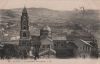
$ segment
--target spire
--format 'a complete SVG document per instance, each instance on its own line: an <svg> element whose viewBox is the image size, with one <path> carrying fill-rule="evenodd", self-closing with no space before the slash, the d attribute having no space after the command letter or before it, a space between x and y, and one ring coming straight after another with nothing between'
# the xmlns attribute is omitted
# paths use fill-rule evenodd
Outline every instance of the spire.
<svg viewBox="0 0 100 64"><path fill-rule="evenodd" d="M22 14L23 13L27 13L27 10L25 6L24 7Z"/></svg>

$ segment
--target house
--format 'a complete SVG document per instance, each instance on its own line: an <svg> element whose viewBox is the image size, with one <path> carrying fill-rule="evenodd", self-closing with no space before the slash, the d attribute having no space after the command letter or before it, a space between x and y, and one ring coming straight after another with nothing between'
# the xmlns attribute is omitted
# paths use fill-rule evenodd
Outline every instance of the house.
<svg viewBox="0 0 100 64"><path fill-rule="evenodd" d="M91 53L92 49L93 46L88 42L82 39L76 39L78 40L74 40L74 42L77 46L78 47L77 52L77 57L86 58L86 57L89 58L91 57Z"/></svg>
<svg viewBox="0 0 100 64"><path fill-rule="evenodd" d="M77 53L78 56L76 57L83 57L83 58L87 57L91 57L95 58L93 57L97 58L98 56L98 48L97 41L94 36L90 33L82 30L75 30L77 31L73 31L70 35L69 33L66 37L67 37L67 42L73 42L78 48L77 52L78 50L78 55ZM84 43L84 44L83 45L83 43ZM86 51L88 52L85 52ZM79 55L79 53L80 53L80 54ZM82 54L81 55L81 53L82 53Z"/></svg>

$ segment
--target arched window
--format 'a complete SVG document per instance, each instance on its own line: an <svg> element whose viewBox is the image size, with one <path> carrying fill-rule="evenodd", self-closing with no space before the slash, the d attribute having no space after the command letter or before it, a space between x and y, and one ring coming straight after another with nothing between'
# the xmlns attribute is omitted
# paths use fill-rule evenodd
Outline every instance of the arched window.
<svg viewBox="0 0 100 64"><path fill-rule="evenodd" d="M26 26L24 26L23 29L26 29Z"/></svg>

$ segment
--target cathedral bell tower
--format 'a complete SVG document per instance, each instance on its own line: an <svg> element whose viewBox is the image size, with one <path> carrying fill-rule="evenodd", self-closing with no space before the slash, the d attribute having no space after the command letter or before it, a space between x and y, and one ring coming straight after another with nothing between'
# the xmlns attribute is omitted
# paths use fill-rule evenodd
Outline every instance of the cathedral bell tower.
<svg viewBox="0 0 100 64"><path fill-rule="evenodd" d="M28 19L29 19L27 11L28 10L24 7L23 11L22 12L21 20L20 27L20 36L19 45L22 46L29 46L30 44L30 35L28 21L29 23Z"/></svg>

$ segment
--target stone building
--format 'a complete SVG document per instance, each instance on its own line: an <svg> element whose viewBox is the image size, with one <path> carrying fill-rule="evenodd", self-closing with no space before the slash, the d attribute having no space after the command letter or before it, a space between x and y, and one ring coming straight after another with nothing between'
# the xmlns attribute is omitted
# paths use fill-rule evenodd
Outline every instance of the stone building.
<svg viewBox="0 0 100 64"><path fill-rule="evenodd" d="M65 36L61 36L53 38L54 46L55 51L56 49L56 57L59 58L72 58L76 57L77 52L76 54L77 46L72 42L68 42L66 36L64 37Z"/></svg>
<svg viewBox="0 0 100 64"><path fill-rule="evenodd" d="M78 40L74 40L74 42L78 47L77 51L76 49L77 53L77 57L86 58L90 58L91 56L92 48L93 46L86 41L82 39L76 39Z"/></svg>
<svg viewBox="0 0 100 64"><path fill-rule="evenodd" d="M24 8L22 12L21 21L20 25L21 24L20 34L19 45L21 48L22 49L27 51L27 55L28 53L30 57L30 55L33 56L31 55L35 56L35 55L39 56L43 56L48 55L49 56L56 53L54 49L53 48L53 40L51 39L52 37L52 35L50 27L46 25L47 26L42 27L40 30L40 35L38 36L33 35L31 36L29 29L29 20L27 19L29 19L27 11L28 10L24 7Z"/></svg>
<svg viewBox="0 0 100 64"><path fill-rule="evenodd" d="M77 31L73 31L70 35L67 35L67 42L72 42L78 47L77 52L77 57L83 57L81 58L92 57L97 57L98 55L98 49L97 42L95 38L91 33L85 31L79 30L75 30ZM95 53L94 54L94 52L95 52Z"/></svg>
<svg viewBox="0 0 100 64"><path fill-rule="evenodd" d="M67 47L66 37L53 37L54 48L56 52L56 57L66 57L67 50L66 45Z"/></svg>

